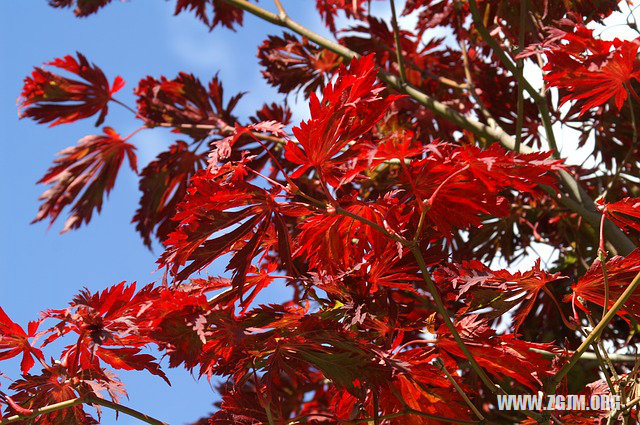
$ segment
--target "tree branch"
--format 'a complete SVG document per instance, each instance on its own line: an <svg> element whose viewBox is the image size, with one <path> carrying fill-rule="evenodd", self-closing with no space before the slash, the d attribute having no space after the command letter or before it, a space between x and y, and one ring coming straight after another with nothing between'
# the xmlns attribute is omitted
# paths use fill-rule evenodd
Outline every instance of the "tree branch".
<svg viewBox="0 0 640 425"><path fill-rule="evenodd" d="M391 21L393 29L395 42L397 59L398 63L399 71L402 82L407 82L404 60L402 54L402 50L399 29L396 12L395 4L395 0L390 0L390 6L392 14Z"/></svg>
<svg viewBox="0 0 640 425"><path fill-rule="evenodd" d="M53 404L33 410L32 414L28 415L16 415L8 417L0 421L0 425L7 425L57 411L65 409L81 404L89 404L102 406L138 419L151 425L168 425L168 424L138 411L123 405L96 397L88 396L86 397L80 397Z"/></svg>
<svg viewBox="0 0 640 425"><path fill-rule="evenodd" d="M469 407L480 421L484 421L485 419L481 413L475 406L453 377L449 372L443 362L439 358L435 360L435 366L439 368L445 375Z"/></svg>
<svg viewBox="0 0 640 425"><path fill-rule="evenodd" d="M624 354L608 354L610 360L614 363L633 363L636 361L636 357L632 355ZM592 352L586 352L580 357L580 361L597 361L597 355ZM535 352L541 354L546 357L556 357L557 355L552 352L540 349L534 348L529 348L529 351Z"/></svg>

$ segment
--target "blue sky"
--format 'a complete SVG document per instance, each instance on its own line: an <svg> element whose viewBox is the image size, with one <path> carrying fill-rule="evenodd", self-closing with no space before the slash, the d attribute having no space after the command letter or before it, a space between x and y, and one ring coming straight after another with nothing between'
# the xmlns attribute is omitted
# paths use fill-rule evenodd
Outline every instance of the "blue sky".
<svg viewBox="0 0 640 425"><path fill-rule="evenodd" d="M3 1L0 10L0 32L3 64L0 69L0 201L0 305L14 321L23 324L36 317L42 309L63 307L82 286L96 291L125 280L144 284L161 278L154 265L159 249L153 254L145 248L130 222L139 198L136 175L127 170L121 174L100 215L94 217L89 226L62 235L58 233L66 217L49 229L47 223L29 224L37 212L39 196L46 187L35 184L51 164L57 152L73 144L84 135L100 133L90 120L49 128L25 119L18 120L16 105L24 77L30 73L33 66L78 51L100 66L111 80L119 73L128 83L117 97L129 104L134 105L132 91L139 80L147 75L174 77L178 71L192 72L207 82L218 70L227 96L243 91L249 91L235 111L242 117L250 115L266 101L277 101L283 98L262 80L256 58L257 47L268 34L281 34L280 29L251 16L245 16L245 27L236 32L217 27L212 33L189 13L173 17L174 1L140 0L125 2L115 1L96 15L82 19L75 18L71 11L49 8L44 1ZM172 424L186 423L208 413L216 396L206 380L197 381L182 369L168 371L174 388L167 387L162 380L140 373L121 374L130 395L129 405ZM140 133L131 141L138 147L140 169L175 139L168 131L159 129ZM293 17L311 27L325 33L309 1L283 1ZM139 125L127 111L113 104L106 124L127 135ZM304 116L306 105L295 110L297 121ZM118 423L136 423L133 419L121 416ZM3 363L1 370L16 378L15 370L7 370ZM270 1L262 1L263 6L271 7Z"/></svg>

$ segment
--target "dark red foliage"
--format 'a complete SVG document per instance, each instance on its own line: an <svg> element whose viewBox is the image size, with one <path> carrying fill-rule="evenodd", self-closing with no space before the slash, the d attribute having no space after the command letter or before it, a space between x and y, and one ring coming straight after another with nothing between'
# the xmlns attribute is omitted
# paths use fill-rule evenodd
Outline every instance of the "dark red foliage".
<svg viewBox="0 0 640 425"><path fill-rule="evenodd" d="M207 88L192 74L180 73L176 79L168 80L164 76L159 80L150 76L140 81L135 93L138 97L138 108L139 116L150 126L161 125L174 127L174 131L187 134L198 140L204 139L215 130L222 133L229 125L233 125L236 119L232 112L243 94L239 93L231 98L225 107L224 105L223 88L217 76L214 76Z"/></svg>
<svg viewBox="0 0 640 425"><path fill-rule="evenodd" d="M157 159L148 164L140 173L141 177L139 187L142 194L139 207L132 221L136 224L136 228L143 238L146 245L151 248L151 236L154 232L159 241L163 242L174 229L177 223L171 219L177 212L176 207L185 195L188 181L198 170L203 168L206 161L205 155L192 152L184 141L178 141L166 151L159 154Z"/></svg>
<svg viewBox="0 0 640 425"><path fill-rule="evenodd" d="M108 111L107 103L111 100L112 95L124 86L124 81L118 75L111 86L101 69L89 63L83 54L77 53L78 59L68 55L63 58L58 58L46 64L69 72L83 79L84 81L69 78L53 73L37 66L30 77L25 78L23 90L19 101L21 117L29 117L40 123L47 123L51 122L50 126L66 123L70 123L100 113L95 125L98 126L103 123Z"/></svg>
<svg viewBox="0 0 640 425"><path fill-rule="evenodd" d="M338 55L326 49L320 49L313 45L306 39L300 40L295 36L285 32L282 37L271 36L259 47L258 56L261 65L265 68L262 72L263 75L271 85L278 87L278 91L282 93L289 93L301 89L307 98L312 93L323 87L336 70L342 61Z"/></svg>

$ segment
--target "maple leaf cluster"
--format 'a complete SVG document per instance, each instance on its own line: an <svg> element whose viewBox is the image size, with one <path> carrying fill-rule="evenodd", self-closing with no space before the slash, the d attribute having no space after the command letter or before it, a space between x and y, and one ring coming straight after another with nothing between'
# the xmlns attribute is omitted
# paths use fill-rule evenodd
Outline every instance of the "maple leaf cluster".
<svg viewBox="0 0 640 425"><path fill-rule="evenodd" d="M175 13L191 12L209 28L239 29L250 12L288 29L280 35L270 35L256 50L264 79L284 95L299 95L309 106L309 119L293 123L287 100L263 104L250 117L241 117L236 108L245 93L227 96L217 74L205 79L189 73L145 77L135 86L136 109L115 98L125 81L117 76L111 84L103 71L80 54L53 60L26 78L19 102L20 116L51 125L68 124L98 115L96 126L106 121L110 106L128 107L142 127L124 138L110 126L62 151L40 183L48 185L35 221L48 220L51 225L68 209L64 232L88 224L114 186L125 160L139 179L140 201L132 220L146 247L163 246L157 261L163 280L140 287L122 282L99 292L80 290L65 309L47 309L24 329L0 309L0 361L18 358L20 376L0 391L0 419L45 425L92 424L101 419L86 407L117 406L126 389L113 370L136 370L168 381L162 362L220 382L217 411L197 422L219 425L368 423L426 425L448 423L544 423L550 418L537 412L498 412L495 395L544 393L637 396L638 367L628 357L640 317L640 204L638 137L640 63L637 56L640 39L604 41L586 26L619 11L615 1L406 0L396 12L417 17L415 28L400 28L396 20L373 16L365 0L319 0L312 2L335 43L247 0L176 0ZM593 169L563 161L554 136L554 125L579 129L578 145L593 141ZM138 171L135 142L148 128L166 128L177 140ZM632 403L620 411L549 412L557 423L594 424L620 417L628 423L638 417L638 406ZM72 8L78 17L90 16L112 1L50 0L54 8ZM555 250L554 262L540 258L531 269L515 271L515 261L531 255L540 243ZM519 76L523 62L540 70L547 90L543 94ZM225 265L222 276L208 274L216 265ZM278 296L262 304L267 288Z"/></svg>

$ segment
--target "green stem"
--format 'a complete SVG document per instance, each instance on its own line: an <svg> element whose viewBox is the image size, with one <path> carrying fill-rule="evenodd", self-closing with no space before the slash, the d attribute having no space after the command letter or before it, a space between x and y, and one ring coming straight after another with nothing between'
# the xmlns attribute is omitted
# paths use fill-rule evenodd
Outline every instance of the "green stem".
<svg viewBox="0 0 640 425"><path fill-rule="evenodd" d="M165 422L161 421L143 413L136 410L120 404L114 402L99 398L95 397L87 398L87 402L95 405L99 405L135 418L152 425L169 425Z"/></svg>
<svg viewBox="0 0 640 425"><path fill-rule="evenodd" d="M475 406L453 377L449 372L444 364L440 359L436 359L435 364L445 375L465 402L480 421L484 421L485 419L481 413Z"/></svg>
<svg viewBox="0 0 640 425"><path fill-rule="evenodd" d="M569 360L558 372L548 385L548 394L554 394L557 386L578 361L592 343L598 337L624 304L637 288L640 283L640 273L638 273L633 280L607 313L593 329L574 353Z"/></svg>
<svg viewBox="0 0 640 425"><path fill-rule="evenodd" d="M477 374L480 379L492 393L498 393L498 387L492 381L473 356L466 346L451 319L451 316L444 305L436 286L429 273L423 256L418 245L411 243L409 247L416 260L421 271L422 276L435 303L436 309L444 320L445 324L459 347L469 362L471 367Z"/></svg>
<svg viewBox="0 0 640 425"><path fill-rule="evenodd" d="M517 111L515 152L519 154L522 138L522 133L524 117L524 76L523 72L524 64L524 59L517 60ZM521 50L524 48L525 37L526 15L528 7L527 0L522 0L520 3L520 20L519 43L518 49Z"/></svg>
<svg viewBox="0 0 640 425"><path fill-rule="evenodd" d="M46 414L69 408L81 404L89 404L102 406L138 419L151 425L168 425L168 424L138 411L123 405L96 397L89 396L85 397L80 397L53 404L40 408L34 409L30 415L16 415L8 417L0 421L0 425L5 425L34 418Z"/></svg>
<svg viewBox="0 0 640 425"><path fill-rule="evenodd" d="M636 357L631 355L619 354L608 354L610 361L614 363L633 363L636 361ZM592 352L586 352L580 357L580 361L597 361L598 359L596 354ZM540 354L546 357L556 357L557 355L552 352L540 349L534 348L530 348L529 351L535 352Z"/></svg>
<svg viewBox="0 0 640 425"><path fill-rule="evenodd" d="M402 51L399 29L396 12L395 4L395 0L390 0L390 6L392 14L391 22L393 28L396 52L399 70L401 80L403 83L407 82L405 66Z"/></svg>

